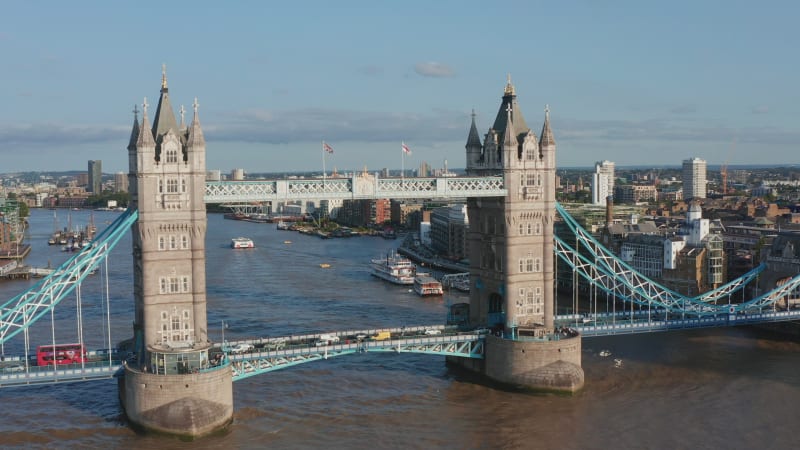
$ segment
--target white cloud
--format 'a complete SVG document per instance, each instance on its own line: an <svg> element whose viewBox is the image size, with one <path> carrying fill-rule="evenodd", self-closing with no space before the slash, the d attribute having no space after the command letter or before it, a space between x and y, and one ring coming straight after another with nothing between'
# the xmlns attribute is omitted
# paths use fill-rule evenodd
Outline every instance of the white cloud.
<svg viewBox="0 0 800 450"><path fill-rule="evenodd" d="M445 64L437 62L423 62L415 64L414 71L421 76L432 77L455 77L455 71L449 66Z"/></svg>

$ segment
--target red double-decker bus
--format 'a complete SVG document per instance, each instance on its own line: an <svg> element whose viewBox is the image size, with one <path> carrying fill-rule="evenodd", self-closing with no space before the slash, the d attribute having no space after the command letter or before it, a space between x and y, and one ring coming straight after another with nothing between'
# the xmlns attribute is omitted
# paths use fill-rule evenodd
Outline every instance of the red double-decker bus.
<svg viewBox="0 0 800 450"><path fill-rule="evenodd" d="M41 345L37 347L37 365L42 366L81 363L86 361L87 354L85 348L80 344L58 344L54 345Z"/></svg>

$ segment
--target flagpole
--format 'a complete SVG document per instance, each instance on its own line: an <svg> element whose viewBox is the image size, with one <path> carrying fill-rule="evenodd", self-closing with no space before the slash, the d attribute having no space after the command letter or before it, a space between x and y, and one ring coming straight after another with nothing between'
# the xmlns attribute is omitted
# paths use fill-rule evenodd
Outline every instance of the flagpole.
<svg viewBox="0 0 800 450"><path fill-rule="evenodd" d="M325 142L323 139L322 144L322 150L323 170L323 183L325 183L326 176L325 159L325 152L326 154L325 146Z"/></svg>
<svg viewBox="0 0 800 450"><path fill-rule="evenodd" d="M404 141L401 141L401 183L405 182L404 181L404 158L406 151L405 153L404 145Z"/></svg>

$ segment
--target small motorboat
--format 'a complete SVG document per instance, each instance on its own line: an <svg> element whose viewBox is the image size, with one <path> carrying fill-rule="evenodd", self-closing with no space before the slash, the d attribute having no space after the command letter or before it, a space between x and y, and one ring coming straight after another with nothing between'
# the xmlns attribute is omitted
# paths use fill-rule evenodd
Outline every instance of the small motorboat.
<svg viewBox="0 0 800 450"><path fill-rule="evenodd" d="M603 357L607 357L611 355L611 352L608 350L601 350L599 353L600 356Z"/></svg>

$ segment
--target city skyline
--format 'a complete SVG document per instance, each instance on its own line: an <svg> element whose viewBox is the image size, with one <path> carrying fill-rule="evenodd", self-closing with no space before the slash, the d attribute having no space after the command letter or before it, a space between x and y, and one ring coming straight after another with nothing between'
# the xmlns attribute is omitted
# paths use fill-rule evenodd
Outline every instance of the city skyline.
<svg viewBox="0 0 800 450"><path fill-rule="evenodd" d="M0 38L0 49L7 64L0 116L0 152L4 156L3 172L51 171L82 167L88 160L103 160L106 174L127 170L127 144L136 105L157 100L162 67L165 63L176 117L181 104L189 111L195 96L208 144L208 168L227 172L240 167L251 173L323 170L323 140L335 150L326 156L326 170L366 168L371 171L401 167L403 141L414 151L404 162L406 169L426 162L433 167L463 167L472 109L481 135L490 128L508 73L516 89L520 106L534 132L540 133L546 104L550 107L559 167L589 167L600 158L615 161L619 167L643 165L680 166L682 159L698 156L713 166L725 163L797 164L795 144L800 138L794 80L798 63L789 57L799 36L792 23L799 6L777 1L776 8L724 3L644 5L634 2L600 6L589 3L550 4L504 3L497 15L482 2L411 2L398 5L357 2L342 5L312 2L298 6L241 2L223 9L196 2L191 9L178 4L68 5L56 2L8 4Z"/></svg>

